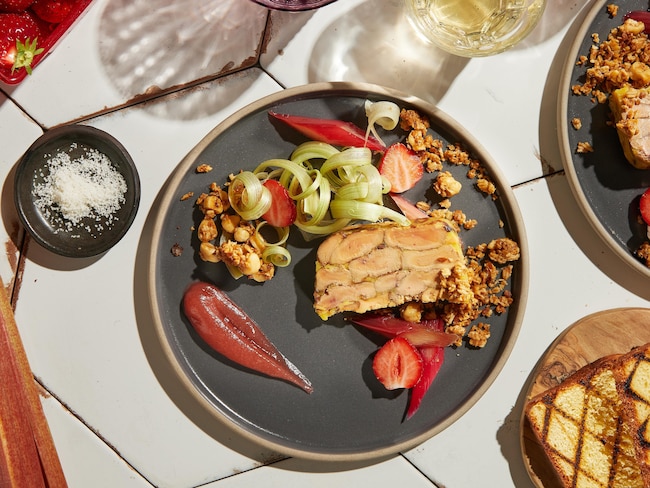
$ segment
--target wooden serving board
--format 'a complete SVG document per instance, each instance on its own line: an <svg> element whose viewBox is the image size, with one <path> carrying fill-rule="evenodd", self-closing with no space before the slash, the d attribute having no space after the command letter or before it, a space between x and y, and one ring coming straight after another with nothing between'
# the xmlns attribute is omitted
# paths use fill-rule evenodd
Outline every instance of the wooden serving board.
<svg viewBox="0 0 650 488"><path fill-rule="evenodd" d="M595 313L577 321L565 330L551 345L534 370L531 383L525 397L524 407L530 398L556 385L578 369L606 355L626 353L633 348L650 342L650 309L640 308L618 308ZM528 425L522 411L520 433L523 459L530 477L534 484L540 488L562 488L542 449Z"/></svg>

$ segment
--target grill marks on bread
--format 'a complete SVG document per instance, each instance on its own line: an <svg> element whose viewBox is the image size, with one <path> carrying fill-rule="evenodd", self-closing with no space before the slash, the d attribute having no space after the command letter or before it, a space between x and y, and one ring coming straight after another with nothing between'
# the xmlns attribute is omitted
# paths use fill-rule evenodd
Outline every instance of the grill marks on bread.
<svg viewBox="0 0 650 488"><path fill-rule="evenodd" d="M564 487L578 488L607 487L620 487L633 488L650 486L650 474L648 466L650 459L648 420L650 416L650 344L636 348L624 355L613 355L602 358L580 369L558 385L536 396L528 402L525 413L528 422Z"/></svg>
<svg viewBox="0 0 650 488"><path fill-rule="evenodd" d="M650 419L650 344L633 350L621 359L621 366L618 370L619 390L623 398L623 415L630 424L634 433L635 447L638 455L645 486L650 486L650 427L648 423Z"/></svg>

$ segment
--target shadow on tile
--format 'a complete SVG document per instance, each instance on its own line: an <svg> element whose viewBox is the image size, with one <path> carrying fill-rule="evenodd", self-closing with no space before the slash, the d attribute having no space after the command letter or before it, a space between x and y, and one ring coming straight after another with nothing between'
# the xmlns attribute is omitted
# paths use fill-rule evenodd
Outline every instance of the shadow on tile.
<svg viewBox="0 0 650 488"><path fill-rule="evenodd" d="M511 477L514 485L518 488L532 488L536 486L532 481L528 473L527 466L528 460L524 458L521 441L522 415L524 406L526 402L526 396L536 368L533 368L522 389L515 404L504 420L496 435L503 456L508 462ZM538 467L536 472L541 474L549 479L553 479L552 474L548 471L549 467Z"/></svg>
<svg viewBox="0 0 650 488"><path fill-rule="evenodd" d="M310 59L308 76L310 82L338 80L351 81L364 81L401 90L435 104L443 97L456 78L467 66L469 59L449 54L418 39L405 16L403 2L392 0L382 0L381 7L376 1L363 3L334 22L324 30L313 49ZM575 14L575 8L566 7L567 0L549 0L547 10L532 34L513 49L523 50L545 41L564 28Z"/></svg>
<svg viewBox="0 0 650 488"><path fill-rule="evenodd" d="M182 85L212 78L252 66L257 62L267 19L267 9L252 2L237 0L221 0L217 2L206 2L202 0L183 0L172 2L165 0L116 0L108 2L100 20L98 48L102 64L107 76L118 91L129 99L146 98Z"/></svg>
<svg viewBox="0 0 650 488"><path fill-rule="evenodd" d="M208 82L199 84L144 101L132 108L144 111L151 116L161 119L165 119L177 121L192 121L210 117L224 110L248 91L254 89L254 85L266 74L257 68L254 67L227 75ZM282 88L278 85L278 90Z"/></svg>
<svg viewBox="0 0 650 488"><path fill-rule="evenodd" d="M418 39L404 16L402 2L382 0L380 7L375 1L363 3L328 26L317 41L310 57L308 76L310 82L337 80L350 81L365 81L409 93L432 103L440 100L458 75L468 63L468 59L448 54Z"/></svg>
<svg viewBox="0 0 650 488"><path fill-rule="evenodd" d="M588 0L547 0L545 11L538 24L528 37L523 40L519 45L513 49L518 50L525 49L548 40L559 32L578 14L578 18L582 18L585 13L583 9L586 5L592 3ZM561 48L558 52L562 52Z"/></svg>

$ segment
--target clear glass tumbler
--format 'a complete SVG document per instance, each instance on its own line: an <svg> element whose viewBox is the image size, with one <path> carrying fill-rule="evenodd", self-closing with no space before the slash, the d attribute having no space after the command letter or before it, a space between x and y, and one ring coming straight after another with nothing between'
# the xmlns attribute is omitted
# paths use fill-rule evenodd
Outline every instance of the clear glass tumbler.
<svg viewBox="0 0 650 488"><path fill-rule="evenodd" d="M526 37L538 22L545 8L546 0L405 0L408 19L421 37L447 52L464 57L476 57L492 55L508 50Z"/></svg>

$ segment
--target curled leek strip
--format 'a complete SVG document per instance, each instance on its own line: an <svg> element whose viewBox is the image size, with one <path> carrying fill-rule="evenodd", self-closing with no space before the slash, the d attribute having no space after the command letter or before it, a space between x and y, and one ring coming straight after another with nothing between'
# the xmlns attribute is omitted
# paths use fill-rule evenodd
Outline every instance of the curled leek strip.
<svg viewBox="0 0 650 488"><path fill-rule="evenodd" d="M367 148L349 148L334 155L326 160L321 167L320 170L324 177L329 180L334 191L348 183L355 181L358 168L366 166L372 166L372 152Z"/></svg>
<svg viewBox="0 0 650 488"><path fill-rule="evenodd" d="M358 181L367 183L368 191L366 195L362 200L369 203L383 204L383 199L382 195L390 189L390 183L381 175L376 167L372 165L369 165L358 168ZM384 183L388 183L387 188Z"/></svg>
<svg viewBox="0 0 650 488"><path fill-rule="evenodd" d="M279 239L275 242L270 242L266 241L265 247L262 251L262 259L267 262L279 267L285 267L289 265L291 261L291 253L284 247L288 238L290 231L290 227L273 227L277 233ZM268 224L264 220L256 226L256 233L261 235L261 229Z"/></svg>
<svg viewBox="0 0 650 488"><path fill-rule="evenodd" d="M313 194L321 188L322 180L322 174L317 170L309 170L308 173L312 181L310 185L306 188L302 188L298 180L294 178L289 184L288 191L292 199L297 200L303 200Z"/></svg>
<svg viewBox="0 0 650 488"><path fill-rule="evenodd" d="M291 254L285 247L277 245L269 245L262 251L262 259L267 262L269 262L276 266L281 267L285 267L289 265L291 261Z"/></svg>
<svg viewBox="0 0 650 488"><path fill-rule="evenodd" d="M317 225L310 225L302 223L296 220L294 224L304 233L306 234L306 239L309 240L310 236L322 236L331 234L342 229L351 223L351 219L347 219L339 218L341 219L330 220L326 222L322 221Z"/></svg>
<svg viewBox="0 0 650 488"><path fill-rule="evenodd" d="M363 220L373 222L379 221L381 219L388 219L406 226L410 224L410 220L403 215L393 210L378 204L356 201L334 199L330 204L331 213L333 218L340 219Z"/></svg>
<svg viewBox="0 0 650 488"><path fill-rule="evenodd" d="M300 165L290 160L284 159L270 159L262 162L252 173L257 174L263 172L270 168L279 168L283 170L279 180L281 184L287 188L289 187L292 178L296 178L300 186L304 189L308 188L312 182L311 178L307 169Z"/></svg>
<svg viewBox="0 0 650 488"><path fill-rule="evenodd" d="M270 193L262 184L257 176L253 173L249 171L243 171L235 176L230 183L228 189L228 195L231 206L244 220L254 220L259 218L271 207L271 197Z"/></svg>
<svg viewBox="0 0 650 488"><path fill-rule="evenodd" d="M302 200L298 206L298 214L295 223L300 223L306 226L316 226L324 219L328 212L331 200L331 192L329 183L326 178L321 178L319 192L312 195L308 198Z"/></svg>
<svg viewBox="0 0 650 488"><path fill-rule="evenodd" d="M293 152L290 157L292 161L298 164L302 164L307 161L313 159L321 159L326 160L341 151L331 145L323 142L313 141L308 141L298 146Z"/></svg>
<svg viewBox="0 0 650 488"><path fill-rule="evenodd" d="M342 200L360 200L364 201L368 197L369 189L369 183L362 181L357 181L359 182L349 183L341 187L337 192L337 199Z"/></svg>
<svg viewBox="0 0 650 488"><path fill-rule="evenodd" d="M378 134L375 127L376 124L387 130L393 130L399 121L400 109L398 105L392 102L387 101L371 102L370 100L366 100L365 105L365 110L368 121L368 127L366 133L366 139L371 132L375 138L383 144L385 145L383 141Z"/></svg>
<svg viewBox="0 0 650 488"><path fill-rule="evenodd" d="M283 246L286 242L288 238L290 231L290 227L275 227L271 226L265 221L261 221L256 227L256 233L261 235L261 229L267 225L273 228L276 232L278 236L278 240L275 242L270 242L270 244L266 238L262 238L266 246L273 245L279 246Z"/></svg>

